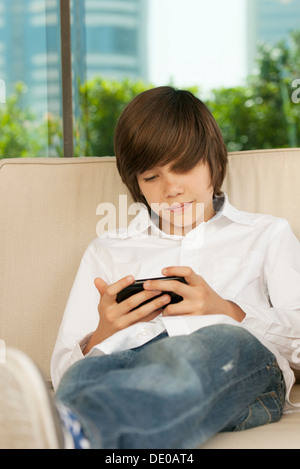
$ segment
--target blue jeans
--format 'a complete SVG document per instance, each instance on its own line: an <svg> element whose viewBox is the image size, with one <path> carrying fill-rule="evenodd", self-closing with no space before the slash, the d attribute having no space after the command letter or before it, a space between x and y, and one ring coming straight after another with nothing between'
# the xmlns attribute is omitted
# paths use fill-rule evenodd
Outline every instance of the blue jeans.
<svg viewBox="0 0 300 469"><path fill-rule="evenodd" d="M127 448L176 449L198 447L218 432L241 430L276 421L280 419L284 402L285 384L274 355L251 334L242 328L228 325L216 325L200 329L189 336L169 337L163 334L139 348L105 356L87 357L73 365L65 374L55 396L76 413L82 425L86 437L90 440L92 448L121 449Z"/></svg>

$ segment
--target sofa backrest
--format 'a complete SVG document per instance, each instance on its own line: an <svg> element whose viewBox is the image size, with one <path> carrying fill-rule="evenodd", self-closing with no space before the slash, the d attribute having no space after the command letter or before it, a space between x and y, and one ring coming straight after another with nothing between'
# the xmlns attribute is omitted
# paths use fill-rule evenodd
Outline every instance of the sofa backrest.
<svg viewBox="0 0 300 469"><path fill-rule="evenodd" d="M115 209L118 223L120 206L122 224L131 218L123 216L132 201L116 170L115 159L111 157L96 158L27 158L0 160L0 193L1 213L0 236L0 337L7 345L20 348L30 355L40 367L46 378L50 379L50 359L68 296L82 255L89 242L97 236L104 225L105 217ZM300 194L299 182L300 166L300 149L288 149L234 153L229 155L229 166L224 186L231 202L239 208L249 211L270 213L288 219L300 240L300 220L299 214Z"/></svg>
<svg viewBox="0 0 300 469"><path fill-rule="evenodd" d="M228 172L223 187L233 205L242 210L259 213L265 213L284 218L289 221L296 235L300 240L300 165L300 148L298 149L286 149L237 152L229 155L229 163Z"/></svg>

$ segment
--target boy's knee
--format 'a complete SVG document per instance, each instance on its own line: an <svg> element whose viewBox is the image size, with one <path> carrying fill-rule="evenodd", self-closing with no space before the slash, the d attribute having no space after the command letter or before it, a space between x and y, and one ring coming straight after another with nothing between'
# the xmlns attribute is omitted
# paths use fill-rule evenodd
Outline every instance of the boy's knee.
<svg viewBox="0 0 300 469"><path fill-rule="evenodd" d="M64 395L73 392L74 389L78 389L79 383L83 383L87 382L85 374L87 370L86 368L86 364L84 359L83 359L76 362L67 369L62 376L57 390L56 394L59 398L63 398Z"/></svg>
<svg viewBox="0 0 300 469"><path fill-rule="evenodd" d="M239 341L243 342L247 340L252 339L257 340L249 331L242 327L228 324L218 324L209 326L196 332L200 332L205 330L205 334L207 334L211 339L220 340L225 340L223 341L231 340L239 342Z"/></svg>
<svg viewBox="0 0 300 469"><path fill-rule="evenodd" d="M202 336L202 340L204 340L208 346L212 351L212 355L216 354L219 358L231 356L235 362L246 363L250 366L255 365L259 362L268 362L270 365L276 362L276 358L274 356L253 334L243 327L239 326L224 324L218 324L205 328L207 329Z"/></svg>

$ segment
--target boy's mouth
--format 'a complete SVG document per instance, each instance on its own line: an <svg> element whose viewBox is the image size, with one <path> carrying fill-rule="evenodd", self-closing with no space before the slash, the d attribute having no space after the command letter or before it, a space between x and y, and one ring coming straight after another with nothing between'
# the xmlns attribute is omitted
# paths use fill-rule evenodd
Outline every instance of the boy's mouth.
<svg viewBox="0 0 300 469"><path fill-rule="evenodd" d="M192 202L189 202L185 203L176 203L171 205L168 210L173 213L182 213L192 205Z"/></svg>

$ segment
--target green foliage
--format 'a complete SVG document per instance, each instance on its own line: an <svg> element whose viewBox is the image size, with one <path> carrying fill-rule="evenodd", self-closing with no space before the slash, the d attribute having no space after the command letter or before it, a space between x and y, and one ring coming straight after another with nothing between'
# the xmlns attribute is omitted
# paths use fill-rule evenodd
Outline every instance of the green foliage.
<svg viewBox="0 0 300 469"><path fill-rule="evenodd" d="M0 106L0 157L10 158L14 157L35 156L39 153L40 149L39 137L39 130L34 123L34 118L28 109L24 109L19 105L24 92L24 85L18 83L15 87L15 92L7 100L6 104Z"/></svg>
<svg viewBox="0 0 300 469"><path fill-rule="evenodd" d="M291 98L293 93L292 83L295 78L299 78L300 62L300 31L291 33L290 43L280 42L274 47L264 45L260 46L257 64L258 74L248 77L246 86L233 88L214 90L207 104L221 128L229 151L256 149L294 147L300 146L300 104L294 103Z"/></svg>
<svg viewBox="0 0 300 469"><path fill-rule="evenodd" d="M87 82L80 87L82 116L81 121L81 131L86 135L80 147L81 154L88 156L109 156L114 155L113 140L114 129L117 122L118 118L125 107L136 95L150 88L151 86L147 86L142 82L133 82L127 79L119 82L106 80L99 77L91 81Z"/></svg>
<svg viewBox="0 0 300 469"><path fill-rule="evenodd" d="M21 104L26 89L23 83L16 83L14 93L9 96L5 105L1 104L0 109L0 158L30 157L55 156L62 156L62 133L60 120L51 115L47 115L42 119L38 120L35 114Z"/></svg>

